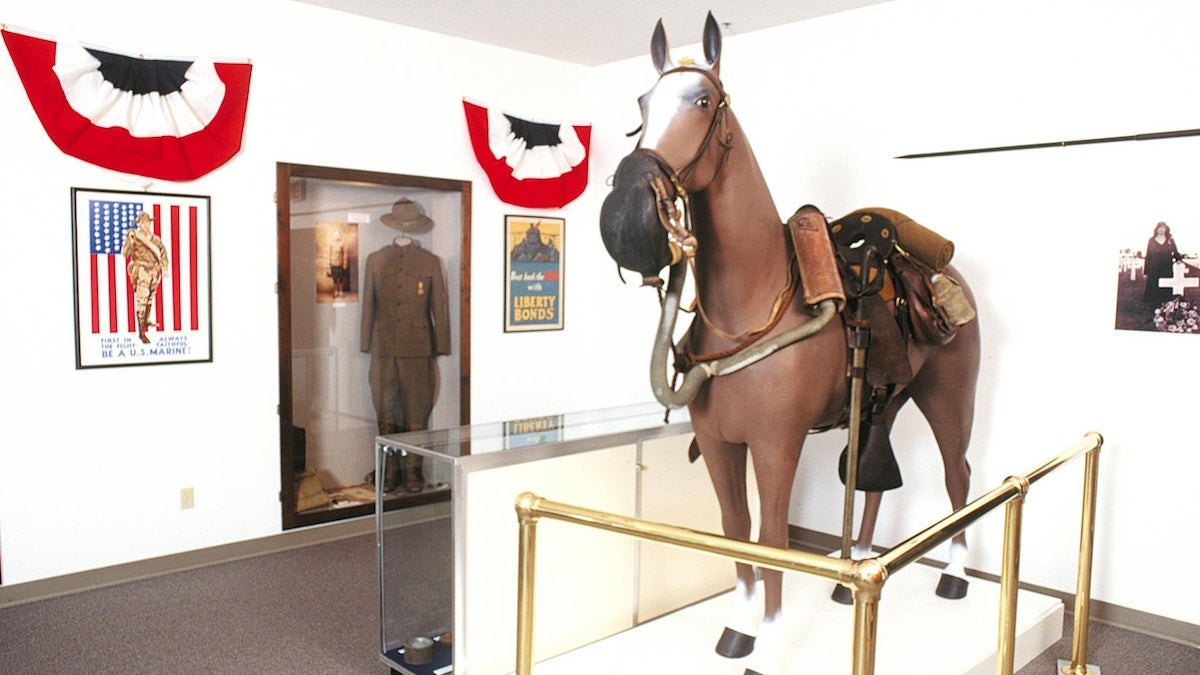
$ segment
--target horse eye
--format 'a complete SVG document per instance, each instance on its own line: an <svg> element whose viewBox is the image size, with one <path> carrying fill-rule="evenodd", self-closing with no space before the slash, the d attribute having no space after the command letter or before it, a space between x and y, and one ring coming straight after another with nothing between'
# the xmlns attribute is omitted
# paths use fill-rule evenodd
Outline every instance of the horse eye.
<svg viewBox="0 0 1200 675"><path fill-rule="evenodd" d="M706 95L701 97L696 101L696 105L702 109L706 109L710 107L712 103L712 98Z"/></svg>

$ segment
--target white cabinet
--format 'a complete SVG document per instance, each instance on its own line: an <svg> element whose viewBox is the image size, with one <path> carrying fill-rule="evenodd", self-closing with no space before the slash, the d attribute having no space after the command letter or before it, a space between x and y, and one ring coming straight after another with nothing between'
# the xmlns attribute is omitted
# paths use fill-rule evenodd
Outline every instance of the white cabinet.
<svg viewBox="0 0 1200 675"><path fill-rule="evenodd" d="M515 668L518 524L513 503L526 491L555 501L719 533L719 510L702 461L690 465L686 456L692 433L685 412L674 412L670 423L664 423L661 408L653 404L378 438L377 464L389 453L411 452L426 457L426 466L448 465L450 504L421 506L405 515L380 512L381 657L395 672L424 675L452 665L458 675L504 675ZM535 662L568 651L733 587L733 563L713 557L546 519L538 524ZM408 664L396 649L415 636L436 637L452 628L451 645L437 644L434 664ZM440 607L429 601L430 591L446 595Z"/></svg>

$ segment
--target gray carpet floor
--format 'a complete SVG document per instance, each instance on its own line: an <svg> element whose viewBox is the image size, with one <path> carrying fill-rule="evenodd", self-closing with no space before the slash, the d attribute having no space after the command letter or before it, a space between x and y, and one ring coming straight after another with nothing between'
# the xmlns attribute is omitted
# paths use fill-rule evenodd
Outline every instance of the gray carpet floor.
<svg viewBox="0 0 1200 675"><path fill-rule="evenodd" d="M290 674L387 675L390 670L378 660L377 556L373 534L256 557L0 609L0 672L6 675L143 674ZM1200 673L1200 649L1092 622L1089 661L1102 667L1104 675L1195 675ZM1069 658L1071 622L1068 615L1063 640L1020 671L1018 675L1053 675L1057 658Z"/></svg>

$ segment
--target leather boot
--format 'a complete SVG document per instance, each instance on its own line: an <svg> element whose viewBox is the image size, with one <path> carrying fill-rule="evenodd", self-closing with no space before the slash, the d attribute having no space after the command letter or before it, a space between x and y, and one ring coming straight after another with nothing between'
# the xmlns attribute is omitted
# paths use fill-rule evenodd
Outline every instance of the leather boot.
<svg viewBox="0 0 1200 675"><path fill-rule="evenodd" d="M396 489L400 482L402 470L401 463L401 457L393 454L388 454L385 459L385 463L383 487L384 492L390 492Z"/></svg>
<svg viewBox="0 0 1200 675"><path fill-rule="evenodd" d="M425 483L422 470L423 458L420 456L412 453L408 453L403 456L403 464L404 486L406 491L410 493L416 493L421 492L424 488Z"/></svg>
<svg viewBox="0 0 1200 675"><path fill-rule="evenodd" d="M395 489L400 480L401 466L399 458L388 454L385 458L384 492L389 492ZM399 432L400 428L396 425L388 423L380 423L378 426L379 435L390 435ZM375 486L375 471L372 470L364 476L364 482Z"/></svg>

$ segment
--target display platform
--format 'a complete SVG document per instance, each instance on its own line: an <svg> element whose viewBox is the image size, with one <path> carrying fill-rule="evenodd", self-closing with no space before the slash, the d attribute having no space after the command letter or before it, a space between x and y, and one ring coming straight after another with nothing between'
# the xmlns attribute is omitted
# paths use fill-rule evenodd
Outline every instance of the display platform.
<svg viewBox="0 0 1200 675"><path fill-rule="evenodd" d="M947 601L933 594L941 569L915 563L897 573L884 586L880 600L875 671L878 675L920 673L927 675L981 675L995 672L1000 584L971 577L968 598ZM664 673L687 673L691 675L741 675L752 657L732 660L718 656L713 648L733 599L729 592L535 665L534 675L660 675ZM786 574L783 586L788 639L787 675L851 673L853 607L831 601L833 582L801 574ZM1063 605L1061 599L1019 590L1014 670L1019 669L1062 637Z"/></svg>

